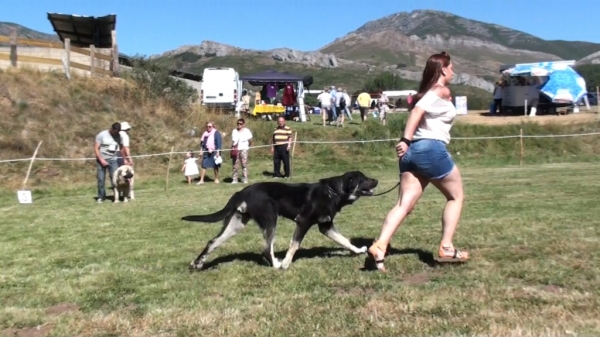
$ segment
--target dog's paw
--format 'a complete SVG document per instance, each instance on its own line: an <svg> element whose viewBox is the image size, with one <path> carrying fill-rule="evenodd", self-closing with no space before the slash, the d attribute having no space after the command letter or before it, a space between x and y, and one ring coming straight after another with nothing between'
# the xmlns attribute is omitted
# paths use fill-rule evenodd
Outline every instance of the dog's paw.
<svg viewBox="0 0 600 337"><path fill-rule="evenodd" d="M281 264L280 270L281 269L285 270L289 268L291 264L291 260L287 259L284 259Z"/></svg>
<svg viewBox="0 0 600 337"><path fill-rule="evenodd" d="M273 262L273 267L276 269L280 269L282 266L282 264L279 259L275 258L274 260L273 258L272 264Z"/></svg>
<svg viewBox="0 0 600 337"><path fill-rule="evenodd" d="M192 261L189 265L189 269L192 270L201 270L203 265L201 264L196 264L195 261Z"/></svg>
<svg viewBox="0 0 600 337"><path fill-rule="evenodd" d="M124 198L123 202L127 203L128 201L128 199L126 198Z"/></svg>
<svg viewBox="0 0 600 337"><path fill-rule="evenodd" d="M368 249L368 247L364 246L362 247L355 252L358 254L362 254L367 253Z"/></svg>
<svg viewBox="0 0 600 337"><path fill-rule="evenodd" d="M112 202L114 203L116 203L114 204L121 202L117 199L116 199Z"/></svg>

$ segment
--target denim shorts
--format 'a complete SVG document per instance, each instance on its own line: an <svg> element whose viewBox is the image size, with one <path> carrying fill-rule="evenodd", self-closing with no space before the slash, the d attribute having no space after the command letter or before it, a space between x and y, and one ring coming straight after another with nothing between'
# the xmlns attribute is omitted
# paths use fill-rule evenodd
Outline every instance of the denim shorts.
<svg viewBox="0 0 600 337"><path fill-rule="evenodd" d="M451 172L455 165L449 152L447 151L445 143L439 140L427 139L419 139L412 142L407 152L400 161L399 166L400 172L412 172L431 180L436 180L444 178Z"/></svg>

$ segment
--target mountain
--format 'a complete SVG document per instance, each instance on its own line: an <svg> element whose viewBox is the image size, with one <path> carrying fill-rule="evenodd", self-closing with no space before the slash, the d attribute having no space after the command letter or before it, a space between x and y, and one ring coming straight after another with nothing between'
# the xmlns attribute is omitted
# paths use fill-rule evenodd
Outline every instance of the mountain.
<svg viewBox="0 0 600 337"><path fill-rule="evenodd" d="M493 90L492 81L498 77L499 67L504 64L572 59L578 60L590 55L594 60L598 57L592 55L600 50L600 44L580 41L548 41L529 34L502 26L469 19L446 12L427 10L416 10L409 13L402 12L369 22L314 52L307 52L283 48L264 51L240 48L211 41L205 41L198 45L184 46L152 57L164 64L184 71L197 72L208 66L231 66L244 74L271 68L290 71L318 72L320 76L340 72L340 78L346 78L344 85L361 85L365 75L383 71L391 71L411 80L419 80L424 63L429 55L444 50L450 52L456 72L454 83L472 86L488 91Z"/></svg>
<svg viewBox="0 0 600 337"><path fill-rule="evenodd" d="M32 39L50 41L60 41L56 34L49 34L33 30L24 26L15 23L7 22L0 22L0 35L5 36L9 36L12 28L17 28L17 38Z"/></svg>
<svg viewBox="0 0 600 337"><path fill-rule="evenodd" d="M547 41L529 34L502 26L469 19L446 12L426 10L417 10L409 13L405 12L395 14L369 22L318 50L324 53L332 53L341 58L383 65L396 65L400 68L417 68L422 67L428 56L435 52L444 50L450 53L457 71L481 75L496 75L501 64L559 60L577 60L600 50L600 44L576 41Z"/></svg>

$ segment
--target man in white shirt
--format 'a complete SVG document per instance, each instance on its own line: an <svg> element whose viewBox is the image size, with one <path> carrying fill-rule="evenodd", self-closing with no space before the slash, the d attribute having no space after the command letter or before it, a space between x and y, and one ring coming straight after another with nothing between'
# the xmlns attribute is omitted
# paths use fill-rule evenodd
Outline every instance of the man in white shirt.
<svg viewBox="0 0 600 337"><path fill-rule="evenodd" d="M112 178L118 167L117 154L118 151L123 149L123 143L120 135L121 127L121 123L113 123L110 129L101 132L95 137L94 151L96 159L97 173L97 179L98 191L97 202L102 203L106 198L105 183L107 179L106 174L108 168L109 175L108 179L111 184L111 189L113 189L112 182Z"/></svg>
<svg viewBox="0 0 600 337"><path fill-rule="evenodd" d="M121 122L121 128L120 135L122 142L123 148L122 146L122 151L117 151L118 166L127 165L133 166L133 162L131 158L130 147L130 139L129 132L131 128L130 124L127 122Z"/></svg>
<svg viewBox="0 0 600 337"><path fill-rule="evenodd" d="M231 135L232 139L232 150L237 150L237 154L232 153L233 167L232 184L238 183L238 170L240 163L242 167L243 183L248 183L248 174L247 170L248 158L248 151L251 145L253 136L250 130L245 127L245 120L242 118L237 120L237 128L233 130Z"/></svg>
<svg viewBox="0 0 600 337"><path fill-rule="evenodd" d="M321 113L322 114L323 126L326 126L326 121L331 110L331 107L332 97L330 93L328 88L325 88L323 92L322 93L318 95L317 99L320 103Z"/></svg>

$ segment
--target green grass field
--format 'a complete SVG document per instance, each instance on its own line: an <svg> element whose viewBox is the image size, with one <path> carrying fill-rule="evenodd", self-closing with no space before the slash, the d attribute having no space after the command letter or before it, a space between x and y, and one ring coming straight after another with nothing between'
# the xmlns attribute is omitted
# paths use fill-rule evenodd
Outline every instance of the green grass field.
<svg viewBox="0 0 600 337"><path fill-rule="evenodd" d="M460 266L431 266L431 258L438 245L443 197L430 188L392 242L393 249L386 262L389 274L361 271L365 256L353 256L313 229L307 236L289 271L274 270L261 259L262 236L254 223L215 251L207 261L207 271L188 272L188 264L220 229L220 224L196 224L179 221L182 215L209 213L219 209L240 185L220 184L188 185L174 172L168 192L164 192L164 180L136 180L136 201L126 204L94 204L94 183L80 188L47 190L35 194L34 205L18 205L13 191L0 195L2 218L0 242L0 335L39 336L427 336L588 336L600 334L599 307L600 283L600 221L597 216L600 165L596 162L493 167L465 166L463 172L467 199L455 244L474 255L470 263ZM380 197L363 198L336 217L339 230L359 244L368 244L379 232L383 217L396 200L396 191ZM343 167L316 166L299 171L293 181L309 181L339 173L341 169L361 168L365 173L380 179L379 192L392 187L398 179L394 160ZM276 247L280 259L289 243L293 227L290 221L280 219ZM253 161L252 181L265 180L259 172L272 169L268 160Z"/></svg>

